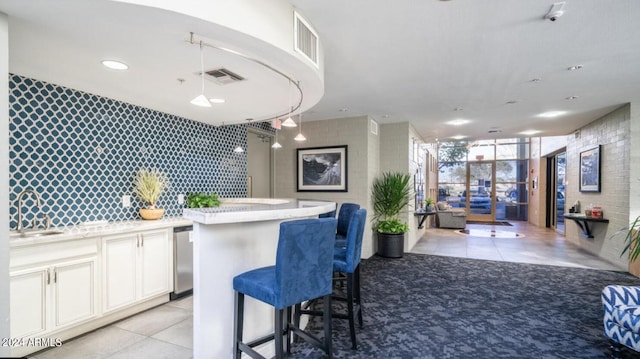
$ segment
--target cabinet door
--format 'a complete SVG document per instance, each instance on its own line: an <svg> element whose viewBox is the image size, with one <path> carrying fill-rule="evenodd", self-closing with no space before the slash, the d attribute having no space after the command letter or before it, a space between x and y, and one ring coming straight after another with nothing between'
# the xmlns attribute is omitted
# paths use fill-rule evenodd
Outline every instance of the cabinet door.
<svg viewBox="0 0 640 359"><path fill-rule="evenodd" d="M103 240L103 307L105 312L119 308L135 302L136 300L137 254L139 242L137 233L128 235L105 237Z"/></svg>
<svg viewBox="0 0 640 359"><path fill-rule="evenodd" d="M140 260L141 271L140 296L141 300L155 295L168 292L170 289L170 270L172 267L172 261L170 257L170 248L169 233L167 230L153 231L141 233Z"/></svg>
<svg viewBox="0 0 640 359"><path fill-rule="evenodd" d="M58 327L72 324L86 320L96 316L96 290L95 286L96 280L96 257L57 264L53 267L53 296L54 300L53 304L54 326Z"/></svg>
<svg viewBox="0 0 640 359"><path fill-rule="evenodd" d="M35 336L47 330L47 303L48 299L47 290L48 286L47 283L50 277L48 267L40 267L27 270L12 272L10 275L10 317L11 319L10 330L12 338L19 338L31 336Z"/></svg>

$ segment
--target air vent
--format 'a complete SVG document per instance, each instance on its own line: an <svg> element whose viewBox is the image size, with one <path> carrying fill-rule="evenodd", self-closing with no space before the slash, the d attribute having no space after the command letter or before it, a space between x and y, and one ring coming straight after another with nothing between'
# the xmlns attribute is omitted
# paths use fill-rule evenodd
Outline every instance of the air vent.
<svg viewBox="0 0 640 359"><path fill-rule="evenodd" d="M221 85L224 85L244 80L243 77L229 70L222 68L206 71L205 72L206 78L215 82Z"/></svg>
<svg viewBox="0 0 640 359"><path fill-rule="evenodd" d="M309 24L296 12L294 12L294 38L295 50L303 55L308 59L317 67L319 66L318 61L319 43L318 36Z"/></svg>

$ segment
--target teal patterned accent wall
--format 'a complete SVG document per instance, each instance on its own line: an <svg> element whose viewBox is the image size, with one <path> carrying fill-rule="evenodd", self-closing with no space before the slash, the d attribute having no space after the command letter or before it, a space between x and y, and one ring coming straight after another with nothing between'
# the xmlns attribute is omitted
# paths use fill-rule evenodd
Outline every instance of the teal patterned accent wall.
<svg viewBox="0 0 640 359"><path fill-rule="evenodd" d="M178 205L178 194L215 191L222 197L246 197L246 153L236 153L232 150L239 145L246 147L246 125L216 127L119 101L16 75L10 75L9 83L10 127L10 227L15 230L17 223L17 197L23 190L34 189L41 197L40 208L36 206L34 196L26 195L22 210L25 215L25 225L34 218L40 219L47 213L52 219L52 226L63 226L98 220L116 221L138 219L138 209L144 204L133 195L132 179L140 168L155 168L166 173L172 185L160 198L157 205L165 209L165 216L181 216L183 205ZM122 195L132 195L132 207L122 207ZM266 124L255 124L261 129Z"/></svg>

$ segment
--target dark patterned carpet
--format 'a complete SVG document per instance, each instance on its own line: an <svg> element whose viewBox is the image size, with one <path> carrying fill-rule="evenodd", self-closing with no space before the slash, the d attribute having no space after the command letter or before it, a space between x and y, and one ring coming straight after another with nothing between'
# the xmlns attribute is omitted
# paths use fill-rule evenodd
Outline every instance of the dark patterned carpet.
<svg viewBox="0 0 640 359"><path fill-rule="evenodd" d="M639 280L626 273L583 269L413 254L405 254L403 259L388 259L375 256L361 263L365 328L357 330L359 347L357 351L351 350L347 320L334 319L333 345L335 358L605 358L609 356L609 343L602 333L602 308L599 292L609 283L638 285ZM322 358L322 352L302 342L294 344L294 358ZM315 318L309 326L321 331L321 318ZM638 357L636 353L625 349L622 358Z"/></svg>

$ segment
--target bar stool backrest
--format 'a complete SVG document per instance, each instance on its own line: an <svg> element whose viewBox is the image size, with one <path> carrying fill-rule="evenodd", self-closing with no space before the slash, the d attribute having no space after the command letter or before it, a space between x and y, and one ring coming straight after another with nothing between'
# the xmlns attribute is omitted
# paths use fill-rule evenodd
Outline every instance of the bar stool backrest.
<svg viewBox="0 0 640 359"><path fill-rule="evenodd" d="M275 307L280 309L288 307L301 302L330 294L332 290L333 255L337 222L336 218L318 218L289 221L280 223L279 241L277 249L275 271L275 289L281 292L276 294Z"/></svg>
<svg viewBox="0 0 640 359"><path fill-rule="evenodd" d="M354 271L360 262L364 230L365 226L367 213L366 209L358 209L354 214L351 220L348 230L346 242L346 272L350 273Z"/></svg>
<svg viewBox="0 0 640 359"><path fill-rule="evenodd" d="M352 217L360 207L360 204L351 203L343 203L340 207L338 217L337 234L344 236L347 236L350 224Z"/></svg>

